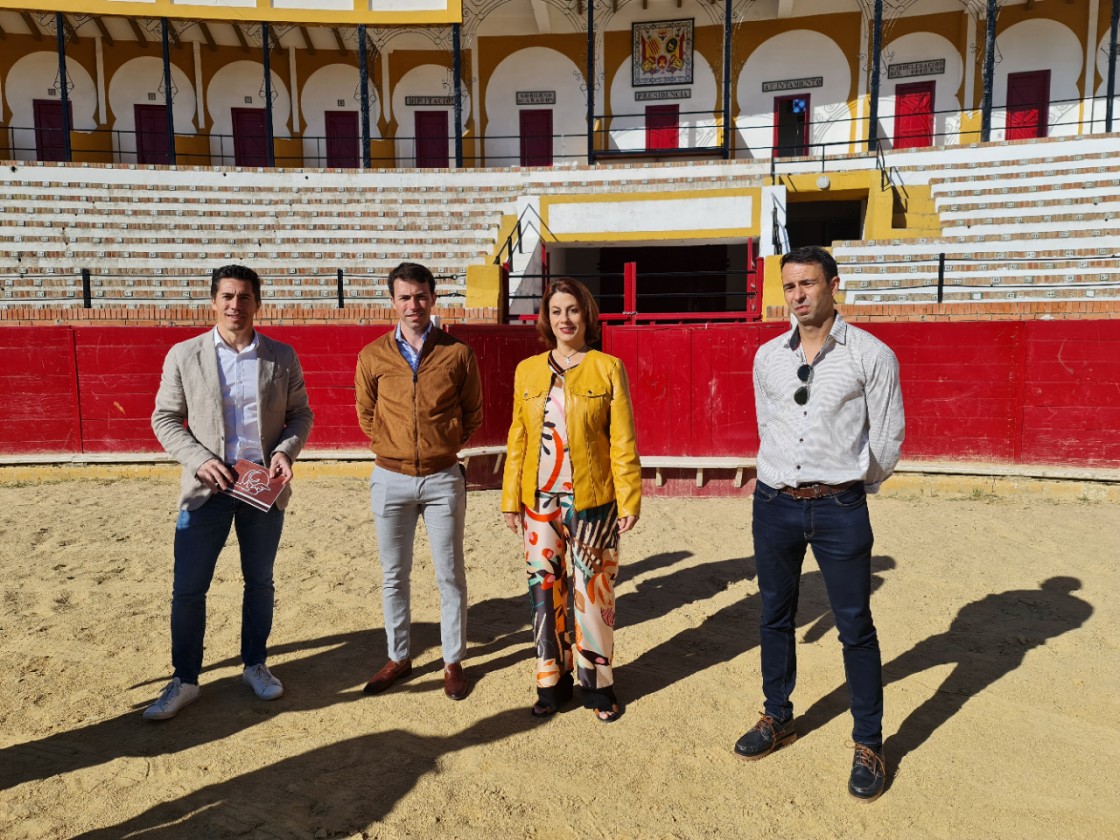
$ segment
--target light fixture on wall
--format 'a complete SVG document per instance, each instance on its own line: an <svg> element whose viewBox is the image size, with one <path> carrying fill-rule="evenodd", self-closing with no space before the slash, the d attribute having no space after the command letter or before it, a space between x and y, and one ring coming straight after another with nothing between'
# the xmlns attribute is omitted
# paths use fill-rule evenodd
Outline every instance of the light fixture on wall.
<svg viewBox="0 0 1120 840"><path fill-rule="evenodd" d="M258 94L259 98L263 101L265 98L265 83L262 81ZM275 86L271 90L271 99L274 104L278 98L279 93Z"/></svg>
<svg viewBox="0 0 1120 840"><path fill-rule="evenodd" d="M160 75L157 91L161 98L166 98L164 78L162 72ZM174 102L179 90L172 76L171 87L171 100Z"/></svg>
<svg viewBox="0 0 1120 840"><path fill-rule="evenodd" d="M821 174L816 181L816 186L823 191L828 190L831 186L830 178L825 174Z"/></svg>
<svg viewBox="0 0 1120 840"><path fill-rule="evenodd" d="M378 99L376 88L371 78L368 87L368 96L371 103L376 102ZM361 85L359 81L355 86L352 97L354 101L359 102L361 101ZM340 100L339 104L341 107L342 103Z"/></svg>
<svg viewBox="0 0 1120 840"><path fill-rule="evenodd" d="M67 69L66 78L66 92L68 96L73 91L75 84L68 70ZM60 83L60 77L57 71L51 89L57 92L61 86Z"/></svg>

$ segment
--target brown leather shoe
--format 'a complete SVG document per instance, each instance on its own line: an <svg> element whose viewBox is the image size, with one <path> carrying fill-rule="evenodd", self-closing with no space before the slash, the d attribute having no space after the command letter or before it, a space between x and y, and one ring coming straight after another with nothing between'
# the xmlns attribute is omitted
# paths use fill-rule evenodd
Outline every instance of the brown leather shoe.
<svg viewBox="0 0 1120 840"><path fill-rule="evenodd" d="M399 662L389 659L385 665L366 683L363 692L370 695L377 694L387 689L397 680L408 676L412 670L411 658Z"/></svg>
<svg viewBox="0 0 1120 840"><path fill-rule="evenodd" d="M450 699L458 701L463 699L468 695L470 687L460 663L447 664L444 669L444 692Z"/></svg>

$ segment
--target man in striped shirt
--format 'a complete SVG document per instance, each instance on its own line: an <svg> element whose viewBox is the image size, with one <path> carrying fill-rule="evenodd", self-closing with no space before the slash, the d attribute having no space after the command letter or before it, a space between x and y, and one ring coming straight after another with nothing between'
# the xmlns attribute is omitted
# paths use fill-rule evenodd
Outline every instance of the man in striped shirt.
<svg viewBox="0 0 1120 840"><path fill-rule="evenodd" d="M897 358L883 342L844 321L834 307L839 281L835 260L823 248L805 247L788 252L781 260L783 293L793 317L793 329L761 346L754 361L754 386L760 439L753 507L753 539L762 610L760 634L761 662L765 703L761 718L735 745L737 755L756 760L797 738L791 700L796 678L795 617L801 568L807 546L811 546L822 575L841 641L854 725L855 752L848 789L860 801L876 800L885 786L886 770L882 755L882 686L880 650L870 608L872 534L866 498L890 476L899 458L905 428Z"/></svg>

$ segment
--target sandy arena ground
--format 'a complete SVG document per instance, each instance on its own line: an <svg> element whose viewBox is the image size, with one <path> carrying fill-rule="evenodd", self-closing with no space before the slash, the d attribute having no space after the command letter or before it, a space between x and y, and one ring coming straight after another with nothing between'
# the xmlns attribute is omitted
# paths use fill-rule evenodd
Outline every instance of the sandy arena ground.
<svg viewBox="0 0 1120 840"><path fill-rule="evenodd" d="M76 837L669 838L1115 838L1120 836L1120 574L1120 530L1113 502L975 493L931 497L898 488L871 502L877 538L875 612L885 662L887 755L893 778L885 796L870 806L848 798L849 730L840 651L815 563L806 561L799 620L798 742L755 764L737 760L731 747L760 709L756 586L749 533L749 505L743 500L648 499L638 530L625 540L619 592L616 679L627 713L609 726L575 706L545 722L533 721L530 639L518 540L500 525L495 491L471 494L467 535L473 695L455 704L441 694L437 599L424 544L414 574L414 676L382 697L365 697L359 688L385 657L373 529L363 478L298 476L277 567L277 608L270 663L288 690L276 703L258 702L239 679L240 574L233 549L223 555L210 599L206 671L200 700L170 722L149 724L139 714L169 678L168 619L176 481L167 477L0 486L0 668L0 838Z"/></svg>

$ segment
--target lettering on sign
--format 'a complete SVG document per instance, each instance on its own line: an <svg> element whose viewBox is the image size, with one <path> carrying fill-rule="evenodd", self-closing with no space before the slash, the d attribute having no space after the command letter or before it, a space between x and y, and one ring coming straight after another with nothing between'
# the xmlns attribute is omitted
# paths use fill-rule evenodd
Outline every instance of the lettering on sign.
<svg viewBox="0 0 1120 840"><path fill-rule="evenodd" d="M932 60L909 62L888 65L888 79L905 78L909 77L945 74L946 59Z"/></svg>
<svg viewBox="0 0 1120 840"><path fill-rule="evenodd" d="M762 92L777 92L806 89L811 88L819 88L823 86L823 77L811 77L794 79L770 81L762 83Z"/></svg>
<svg viewBox="0 0 1120 840"><path fill-rule="evenodd" d="M634 95L635 101L678 100L691 99L691 89L676 89L674 90L658 90L636 91Z"/></svg>
<svg viewBox="0 0 1120 840"><path fill-rule="evenodd" d="M447 96L406 96L405 101L405 106L453 106L454 102L453 97Z"/></svg>
<svg viewBox="0 0 1120 840"><path fill-rule="evenodd" d="M553 89L552 91L516 91L516 105L556 105L556 93Z"/></svg>

